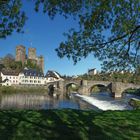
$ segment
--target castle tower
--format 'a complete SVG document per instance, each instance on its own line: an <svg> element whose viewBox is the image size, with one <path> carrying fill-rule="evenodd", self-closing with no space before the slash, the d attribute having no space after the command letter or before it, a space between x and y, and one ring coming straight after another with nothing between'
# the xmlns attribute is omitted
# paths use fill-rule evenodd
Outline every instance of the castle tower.
<svg viewBox="0 0 140 140"><path fill-rule="evenodd" d="M16 61L21 61L22 63L23 66L25 62L26 48L24 46L20 45L16 47Z"/></svg>
<svg viewBox="0 0 140 140"><path fill-rule="evenodd" d="M36 58L36 48L29 48L28 51L28 59L31 59L35 60Z"/></svg>
<svg viewBox="0 0 140 140"><path fill-rule="evenodd" d="M42 55L37 58L37 63L38 67L42 70L43 73L44 71L44 57Z"/></svg>

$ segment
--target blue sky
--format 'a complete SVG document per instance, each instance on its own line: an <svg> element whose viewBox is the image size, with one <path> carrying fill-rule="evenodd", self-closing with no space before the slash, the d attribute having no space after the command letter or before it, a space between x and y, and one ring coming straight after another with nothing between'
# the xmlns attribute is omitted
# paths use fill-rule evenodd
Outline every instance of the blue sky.
<svg viewBox="0 0 140 140"><path fill-rule="evenodd" d="M33 6L32 3L27 1L24 5L23 9L28 17L28 19L24 28L25 33L23 34L14 33L10 36L5 39L1 39L0 42L0 57L2 57L9 53L13 54L15 57L15 49L17 45L24 45L26 48L26 53L28 53L28 51L27 51L29 47L33 47L37 49L37 55L43 55L45 59L45 73L49 70L55 70L61 74L64 75L64 74L69 75L77 75L86 73L89 69L93 68L97 68L97 70L100 70L100 62L91 55L90 55L85 59L83 59L75 65L73 65L73 61L69 60L66 58L60 59L57 55L55 51L55 47L56 48L59 46L60 42L65 40L66 39L63 35L64 32L68 32L69 29L73 27L77 29L77 22L72 19L73 18L65 19L65 18L61 16L56 16L53 21L46 15L48 14L44 14L40 11L39 13L34 12Z"/></svg>

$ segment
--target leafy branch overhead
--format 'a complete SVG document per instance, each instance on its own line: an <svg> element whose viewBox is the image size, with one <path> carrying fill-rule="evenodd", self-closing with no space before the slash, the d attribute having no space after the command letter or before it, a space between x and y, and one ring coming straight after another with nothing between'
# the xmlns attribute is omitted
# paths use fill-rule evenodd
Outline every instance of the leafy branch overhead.
<svg viewBox="0 0 140 140"><path fill-rule="evenodd" d="M83 57L87 57L91 53L100 60L102 60L105 68L111 69L115 69L119 67L120 69L129 68L135 67L140 64L140 1L126 0L128 1L122 0L105 1L95 1L91 3L93 4L87 3L85 4L82 13L78 14L79 16L79 20L80 30L77 32L73 31L67 35L67 42L62 42L60 46L57 50L59 56L61 57L65 56L72 57L75 63Z"/></svg>
<svg viewBox="0 0 140 140"><path fill-rule="evenodd" d="M58 14L65 16L67 19L69 16L73 16L75 20L79 23L79 30L75 29L69 30L69 32L65 34L67 39L65 42L61 42L60 46L56 50L59 57L61 58L65 56L73 59L74 63L77 63L82 57L86 57L90 54L92 54L96 57L103 62L103 67L109 69L121 69L136 68L140 63L140 0L58 0L34 0L35 10L38 12L43 5L43 12L48 14L52 19ZM18 16L22 14L21 9L22 4L21 4L20 0L13 0L16 4L20 2L19 10L16 11ZM19 30L23 25L25 21L23 22L18 22L23 24L16 24L16 31L20 26ZM13 2L7 0L7 5L9 5ZM0 7L0 13L4 18L4 15ZM13 27L11 31L10 34L14 29ZM24 19L26 19L25 16L24 14ZM11 20L9 19L12 23L12 17ZM4 4L0 4L0 6ZM7 23L3 25L7 25Z"/></svg>
<svg viewBox="0 0 140 140"><path fill-rule="evenodd" d="M0 0L0 38L5 38L9 35L11 35L14 31L21 32L27 18L25 15L25 12L21 11L22 4L20 0Z"/></svg>

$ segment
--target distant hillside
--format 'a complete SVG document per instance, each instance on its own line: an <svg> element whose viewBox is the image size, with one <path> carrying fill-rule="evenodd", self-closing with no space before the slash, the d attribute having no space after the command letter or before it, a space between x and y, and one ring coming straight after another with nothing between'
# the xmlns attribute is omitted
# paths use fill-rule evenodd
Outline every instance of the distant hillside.
<svg viewBox="0 0 140 140"><path fill-rule="evenodd" d="M4 69L7 70L14 70L18 72L24 69L24 67L25 67L38 70L38 71L42 71L40 69L36 64L32 63L33 62L29 60L24 64L23 65L21 61L15 61L15 59L13 55L11 54L7 54L5 57L1 58L0 59L0 71Z"/></svg>

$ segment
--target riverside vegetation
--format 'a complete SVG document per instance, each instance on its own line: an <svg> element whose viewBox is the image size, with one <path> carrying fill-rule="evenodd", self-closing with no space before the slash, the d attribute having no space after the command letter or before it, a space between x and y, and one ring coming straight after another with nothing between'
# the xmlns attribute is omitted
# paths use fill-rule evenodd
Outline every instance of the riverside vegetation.
<svg viewBox="0 0 140 140"><path fill-rule="evenodd" d="M22 87L18 87L8 86L10 87L4 86L0 86L0 94L5 94L20 93L42 93L40 94L45 93L47 93L49 91L43 87L35 87L37 88L33 87L27 87L29 88Z"/></svg>
<svg viewBox="0 0 140 140"><path fill-rule="evenodd" d="M132 107L133 106L134 109L140 109L140 100L133 98L131 99L130 99L129 103Z"/></svg>
<svg viewBox="0 0 140 140"><path fill-rule="evenodd" d="M119 72L115 72L115 71L111 73L112 72L102 72L95 75L89 75L87 74L79 75L78 79L85 80L90 80L101 81L105 81L120 82L127 83L140 84L140 68L137 69L137 70L132 73L133 72L125 72L123 73Z"/></svg>

